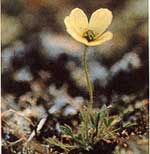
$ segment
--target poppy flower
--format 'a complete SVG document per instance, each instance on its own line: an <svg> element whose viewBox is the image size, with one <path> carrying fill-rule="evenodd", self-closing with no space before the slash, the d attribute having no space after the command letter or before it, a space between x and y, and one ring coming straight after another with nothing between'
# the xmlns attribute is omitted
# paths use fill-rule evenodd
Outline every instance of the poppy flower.
<svg viewBox="0 0 150 154"><path fill-rule="evenodd" d="M65 17L65 20L64 20L67 32L77 41L82 43L88 46L94 46L99 45L107 41L112 39L113 35L110 31L107 31L108 26L111 24L113 16L111 11L107 9L102 8L95 11L92 15L89 21L85 13L81 9L77 8L76 8L72 10L69 16Z"/></svg>

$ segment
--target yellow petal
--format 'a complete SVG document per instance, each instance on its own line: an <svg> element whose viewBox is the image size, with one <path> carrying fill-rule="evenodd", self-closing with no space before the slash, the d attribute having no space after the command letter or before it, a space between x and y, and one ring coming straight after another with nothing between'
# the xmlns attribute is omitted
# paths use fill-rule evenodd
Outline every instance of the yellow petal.
<svg viewBox="0 0 150 154"><path fill-rule="evenodd" d="M90 46L94 46L99 45L107 41L112 39L113 35L111 32L106 32L97 39L93 41L87 43L89 44L86 45Z"/></svg>
<svg viewBox="0 0 150 154"><path fill-rule="evenodd" d="M112 19L113 15L112 17L112 12L110 10L106 9L101 8L103 9L99 9L95 11L92 15L90 19L89 25L89 29L92 30L98 35L102 34L108 27L111 23Z"/></svg>
<svg viewBox="0 0 150 154"><path fill-rule="evenodd" d="M82 43L87 44L87 40L81 36L76 32L76 30L72 24L72 22L70 20L70 16L67 16L64 21L66 26L67 32L77 41Z"/></svg>
<svg viewBox="0 0 150 154"><path fill-rule="evenodd" d="M66 18L65 16L64 22L67 30L68 29L73 29L75 33L76 32L78 34L75 29L73 25L72 26L72 22L70 22L70 17L68 15Z"/></svg>
<svg viewBox="0 0 150 154"><path fill-rule="evenodd" d="M70 21L72 24L72 25L76 31L81 37L86 30L87 30L88 26L88 21L87 17L84 12L80 9L78 8L76 8L72 10L70 16Z"/></svg>

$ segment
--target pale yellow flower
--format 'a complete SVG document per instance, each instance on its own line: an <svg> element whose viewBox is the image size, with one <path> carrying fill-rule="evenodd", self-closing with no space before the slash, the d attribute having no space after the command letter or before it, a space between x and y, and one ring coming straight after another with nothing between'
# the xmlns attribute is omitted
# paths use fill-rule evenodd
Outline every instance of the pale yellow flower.
<svg viewBox="0 0 150 154"><path fill-rule="evenodd" d="M113 17L111 11L107 9L102 8L95 11L92 15L88 23L88 19L86 15L81 9L77 8L76 8L72 10L69 16L65 17L65 20L64 20L66 27L67 32L76 40L88 46L94 46L99 45L111 39L112 39L113 35L111 32L107 31L106 31L108 27L111 23Z"/></svg>

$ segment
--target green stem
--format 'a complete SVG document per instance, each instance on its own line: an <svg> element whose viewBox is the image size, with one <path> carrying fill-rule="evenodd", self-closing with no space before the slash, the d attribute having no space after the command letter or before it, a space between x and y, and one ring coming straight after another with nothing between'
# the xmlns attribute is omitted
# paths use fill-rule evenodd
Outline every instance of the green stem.
<svg viewBox="0 0 150 154"><path fill-rule="evenodd" d="M90 105L89 103L91 109L93 106L93 86L91 81L89 75L88 67L86 59L87 48L89 47L85 46L85 48L83 52L83 58L82 56L83 60L82 58L83 62L83 65L86 77L87 85L90 99Z"/></svg>

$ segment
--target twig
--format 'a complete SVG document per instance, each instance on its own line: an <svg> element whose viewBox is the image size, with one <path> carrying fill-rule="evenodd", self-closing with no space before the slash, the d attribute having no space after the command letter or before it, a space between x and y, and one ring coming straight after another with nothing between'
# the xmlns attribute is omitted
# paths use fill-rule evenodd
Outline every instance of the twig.
<svg viewBox="0 0 150 154"><path fill-rule="evenodd" d="M14 109L10 109L6 111L5 110L2 114L1 112L1 118L3 118L7 113L12 112L22 117L26 120L33 126L34 126L33 122L28 118L23 115L23 114L18 111L12 110Z"/></svg>
<svg viewBox="0 0 150 154"><path fill-rule="evenodd" d="M6 141L9 143L8 147L13 146L20 142L24 140L24 138L21 138L13 142L10 142Z"/></svg>
<svg viewBox="0 0 150 154"><path fill-rule="evenodd" d="M41 119L37 127L36 132L34 129L31 134L27 140L25 144L25 145L31 141L32 139L36 134L37 133L39 133L45 123L47 119L47 117L45 117Z"/></svg>

